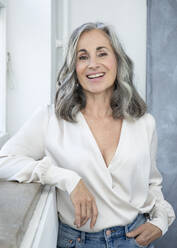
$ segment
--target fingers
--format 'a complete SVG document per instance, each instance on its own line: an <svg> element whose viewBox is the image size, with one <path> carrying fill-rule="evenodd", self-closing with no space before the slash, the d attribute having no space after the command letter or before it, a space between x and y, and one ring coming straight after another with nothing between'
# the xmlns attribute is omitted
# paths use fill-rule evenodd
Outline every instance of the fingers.
<svg viewBox="0 0 177 248"><path fill-rule="evenodd" d="M87 204L84 202L81 206L81 222L85 220L86 217L87 219Z"/></svg>
<svg viewBox="0 0 177 248"><path fill-rule="evenodd" d="M143 232L136 238L136 242L141 245L144 246L146 246L152 242L151 238L151 234L146 230Z"/></svg>
<svg viewBox="0 0 177 248"><path fill-rule="evenodd" d="M145 246L147 246L148 245L161 236L161 230L156 226L150 223L146 222L146 223L141 225L137 228L126 234L127 237L131 238L135 238L137 243L140 245Z"/></svg>
<svg viewBox="0 0 177 248"><path fill-rule="evenodd" d="M91 200L86 203L80 204L75 204L75 219L74 224L77 225L77 229L78 228L82 226L91 218L90 225L91 230L94 226L96 222L98 214L98 210L96 204L97 203L93 200L92 202Z"/></svg>
<svg viewBox="0 0 177 248"><path fill-rule="evenodd" d="M147 225L143 224L141 225L137 228L126 234L126 236L128 236L130 238L135 238L136 242L140 245L145 246L149 244L150 242L149 236L149 232L146 228L146 226Z"/></svg>
<svg viewBox="0 0 177 248"><path fill-rule="evenodd" d="M96 204L96 203L97 202L93 201L92 206L92 215L90 223L90 228L92 229L94 226L96 222L98 214L98 210Z"/></svg>
<svg viewBox="0 0 177 248"><path fill-rule="evenodd" d="M126 236L128 236L130 238L135 238L136 242L140 245L145 246L149 244L150 242L149 236L149 232L146 228L146 226L147 225L143 224L141 225L137 228L126 234Z"/></svg>
<svg viewBox="0 0 177 248"><path fill-rule="evenodd" d="M144 224L141 225L137 228L133 230L132 231L127 233L126 236L131 238L132 236L132 238L137 236L143 232L144 228Z"/></svg>
<svg viewBox="0 0 177 248"><path fill-rule="evenodd" d="M88 201L87 204L87 217L88 219L91 218L92 212L92 201Z"/></svg>
<svg viewBox="0 0 177 248"><path fill-rule="evenodd" d="M80 227L81 223L81 213L80 215L81 211L80 203L76 203L75 206L75 219L74 224L78 226L76 227Z"/></svg>
<svg viewBox="0 0 177 248"><path fill-rule="evenodd" d="M93 196L87 188L82 179L81 179L75 188L71 193L71 200L74 206L75 210L75 219L74 224L78 226L76 227L79 227L83 225L91 218L91 222L90 225L93 229L94 224L95 225L98 213L98 212L95 200Z"/></svg>
<svg viewBox="0 0 177 248"><path fill-rule="evenodd" d="M81 216L81 226L85 224L91 217L92 209L92 201L90 200L84 205L83 206L82 210L81 213L82 211Z"/></svg>

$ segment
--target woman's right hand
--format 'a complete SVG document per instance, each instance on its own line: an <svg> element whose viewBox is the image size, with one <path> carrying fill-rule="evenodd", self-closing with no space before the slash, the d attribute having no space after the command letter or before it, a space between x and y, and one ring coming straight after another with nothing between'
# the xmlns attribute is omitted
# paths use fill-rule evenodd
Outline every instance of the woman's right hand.
<svg viewBox="0 0 177 248"><path fill-rule="evenodd" d="M93 196L89 191L84 183L82 179L81 179L77 185L71 193L70 196L75 209L75 219L74 224L78 226L76 227L80 227L83 225L91 218L90 225L91 230L94 226L95 225L98 214L98 211L95 200Z"/></svg>

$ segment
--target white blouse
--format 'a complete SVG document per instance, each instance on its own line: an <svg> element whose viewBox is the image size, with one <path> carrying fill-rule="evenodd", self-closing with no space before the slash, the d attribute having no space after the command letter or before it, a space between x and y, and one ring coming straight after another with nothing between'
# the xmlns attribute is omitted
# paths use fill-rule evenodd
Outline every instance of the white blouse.
<svg viewBox="0 0 177 248"><path fill-rule="evenodd" d="M3 180L15 181L28 183L33 182L38 182L44 184L55 185L57 189L57 207L61 221L76 229L78 228L73 224L75 218L73 205L70 198L70 194L76 186L81 178L95 198L98 209L98 217L94 229L90 229L89 221L78 229L87 232L97 232L104 228L120 225L126 225L134 220L138 213L150 213L150 218L149 222L159 227L164 234L175 219L175 215L173 209L169 203L164 200L161 190L162 178L156 167L156 154L157 138L154 118L148 112L142 117L135 121L123 120L120 138L116 151L108 167L107 168L102 155L93 135L84 117L80 111L77 115L77 123L68 122L62 119L58 120L56 117L53 105L40 107L32 117L2 148L0 152L0 179Z"/></svg>

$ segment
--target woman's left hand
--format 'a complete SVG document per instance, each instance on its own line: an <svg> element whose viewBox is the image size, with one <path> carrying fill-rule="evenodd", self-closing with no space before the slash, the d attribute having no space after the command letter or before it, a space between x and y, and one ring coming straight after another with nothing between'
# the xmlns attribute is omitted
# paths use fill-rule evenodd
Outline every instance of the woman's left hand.
<svg viewBox="0 0 177 248"><path fill-rule="evenodd" d="M145 246L149 245L151 243L155 240L161 237L162 236L162 232L161 229L154 225L148 222L145 222L147 223L141 225L137 228L133 230L132 231L127 233L126 236L130 238L135 238L137 243L140 245Z"/></svg>

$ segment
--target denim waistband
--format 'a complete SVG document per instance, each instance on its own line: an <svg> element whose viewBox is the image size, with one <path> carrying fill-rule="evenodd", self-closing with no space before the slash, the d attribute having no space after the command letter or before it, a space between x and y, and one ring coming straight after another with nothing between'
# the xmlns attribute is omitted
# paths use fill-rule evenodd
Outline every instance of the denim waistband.
<svg viewBox="0 0 177 248"><path fill-rule="evenodd" d="M66 224L62 223L59 219L60 226L60 230L63 232L67 232L67 233L72 235L72 236L77 238L80 237L81 241L84 241L86 237L87 238L97 239L101 240L107 238L112 235L117 235L115 236L120 237L124 236L126 239L126 233L132 229L132 228L137 226L135 225L142 222L142 223L146 221L146 216L143 214L138 214L138 215L134 220L133 222L127 225L123 226L117 226L109 227L97 232L86 232L78 230L75 229Z"/></svg>

